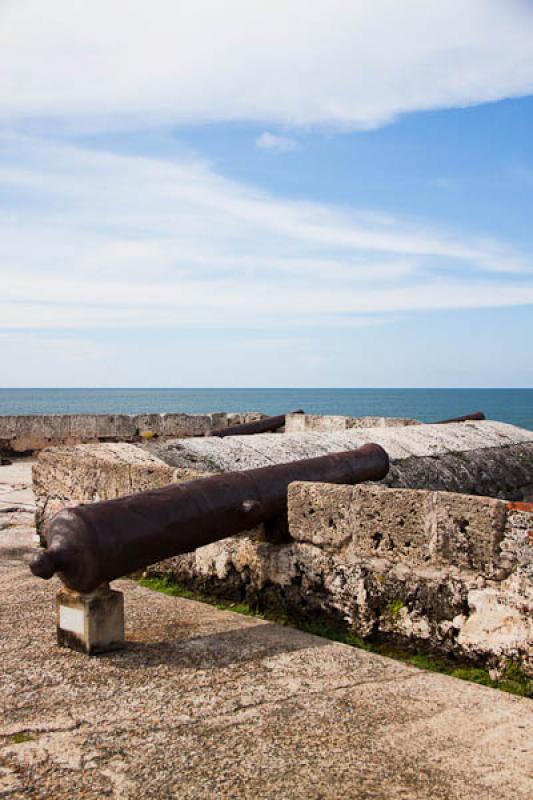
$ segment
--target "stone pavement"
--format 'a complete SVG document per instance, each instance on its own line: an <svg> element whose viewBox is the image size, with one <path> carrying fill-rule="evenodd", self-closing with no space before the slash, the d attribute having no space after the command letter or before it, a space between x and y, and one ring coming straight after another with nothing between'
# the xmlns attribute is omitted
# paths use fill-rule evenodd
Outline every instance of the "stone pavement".
<svg viewBox="0 0 533 800"><path fill-rule="evenodd" d="M35 507L33 494L31 486L31 470L35 459L26 458L17 460L9 466L0 466L0 515L5 514L26 512L33 513Z"/></svg>
<svg viewBox="0 0 533 800"><path fill-rule="evenodd" d="M530 701L432 673L296 631L187 600L159 595L126 580L113 584L125 592L128 645L124 651L92 659L55 646L54 595L60 583L35 580L26 566L34 546L27 512L9 512L10 522L0 530L0 627L2 715L0 719L0 798L45 798L190 799L319 800L347 799L525 800L533 794L533 706ZM9 483L3 471L0 467L0 485Z"/></svg>

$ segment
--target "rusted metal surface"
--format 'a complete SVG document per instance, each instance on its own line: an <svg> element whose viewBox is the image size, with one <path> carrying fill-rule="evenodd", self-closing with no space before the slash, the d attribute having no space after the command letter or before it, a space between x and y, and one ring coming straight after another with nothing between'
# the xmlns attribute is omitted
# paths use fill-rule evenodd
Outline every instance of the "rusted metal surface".
<svg viewBox="0 0 533 800"><path fill-rule="evenodd" d="M169 557L193 551L199 547L252 528L287 512L287 491L289 484L295 481L321 481L330 483L351 484L384 478L389 468L389 459L385 450L376 444L367 444L355 450L261 468L217 475L109 501L79 506L61 511L49 523L46 533L48 549L40 552L30 564L33 575L46 579L57 573L68 588L87 594L100 585Z"/></svg>
<svg viewBox="0 0 533 800"><path fill-rule="evenodd" d="M486 419L485 414L479 411L480 412L473 412L473 413L457 417L438 421L432 424L444 424L457 422L472 421L482 421Z"/></svg>
<svg viewBox="0 0 533 800"><path fill-rule="evenodd" d="M267 417L257 421L213 430L205 434L207 436L215 436L220 438L237 435L249 435L267 432L272 432L277 430L285 425L286 414ZM297 414L304 414L303 410L299 409L290 413Z"/></svg>

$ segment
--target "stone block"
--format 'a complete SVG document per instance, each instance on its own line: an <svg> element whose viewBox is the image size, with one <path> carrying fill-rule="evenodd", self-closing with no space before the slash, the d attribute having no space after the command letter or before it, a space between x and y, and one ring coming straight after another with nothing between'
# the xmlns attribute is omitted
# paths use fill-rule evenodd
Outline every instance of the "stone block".
<svg viewBox="0 0 533 800"><path fill-rule="evenodd" d="M85 441L94 441L97 439L98 419L97 415L81 414L68 416L69 428L69 436L78 442ZM111 415L101 415L105 418L100 423L101 429L107 427L108 432L112 430Z"/></svg>
<svg viewBox="0 0 533 800"><path fill-rule="evenodd" d="M359 556L394 561L425 562L429 561L431 530L426 523L432 507L432 493L421 490L388 489L375 485L344 486L306 482L291 484L289 488L289 520L291 536L298 541L306 541L321 547L338 548L348 545Z"/></svg>
<svg viewBox="0 0 533 800"><path fill-rule="evenodd" d="M352 537L354 529L353 508L354 486L304 482L295 482L289 485L288 498L288 518L291 537L300 542L307 542L326 549L338 549L346 544Z"/></svg>
<svg viewBox="0 0 533 800"><path fill-rule="evenodd" d="M92 655L122 648L124 641L124 598L121 592L111 590L108 585L104 585L91 594L80 594L63 587L58 593L56 599L57 627L57 639L58 645Z"/></svg>
<svg viewBox="0 0 533 800"><path fill-rule="evenodd" d="M144 438L148 438L148 436L158 436L162 434L163 426L163 417L159 414L141 414L136 416L132 419L134 431L134 436L140 436Z"/></svg>
<svg viewBox="0 0 533 800"><path fill-rule="evenodd" d="M349 418L344 416L322 415L300 414L286 414L285 432L290 433L308 431L327 431L344 430L348 427L347 423Z"/></svg>
<svg viewBox="0 0 533 800"><path fill-rule="evenodd" d="M175 473L174 469L143 449L127 443L111 443L107 444L85 444L72 447L50 448L41 452L33 469L33 486L37 510L38 530L42 531L48 519L64 507L110 499L150 489L166 486L174 481Z"/></svg>
<svg viewBox="0 0 533 800"><path fill-rule="evenodd" d="M431 513L432 493L414 489L385 489L375 486L356 486L354 493L354 506L352 512L352 518L354 523L353 536L353 548L362 555L375 558L384 558L395 561L399 560L414 563L426 562L430 559L431 533L428 527L428 514Z"/></svg>
<svg viewBox="0 0 533 800"><path fill-rule="evenodd" d="M162 433L167 437L176 436L182 437L201 436L209 430L212 426L210 416L206 415L173 414L165 417L162 429Z"/></svg>
<svg viewBox="0 0 533 800"><path fill-rule="evenodd" d="M332 431L342 431L355 428L394 427L403 427L409 425L421 425L417 420L406 418L368 416L362 417L355 417L335 415L291 414L286 414L285 433L295 433L307 431L325 432Z"/></svg>
<svg viewBox="0 0 533 800"><path fill-rule="evenodd" d="M491 577L500 557L500 544L504 538L507 516L507 507L505 501L486 497L478 497L454 493L436 492L433 496L433 512L428 513L428 528L434 531L434 553L445 562L458 567L475 571Z"/></svg>
<svg viewBox="0 0 533 800"><path fill-rule="evenodd" d="M471 570L490 578L494 577L500 567L500 546L505 534L507 521L507 504L503 500L445 492L433 492L425 490L385 488L377 485L341 486L316 483L294 483L289 488L289 518L291 535L298 541L305 541L327 548L339 548L349 544L359 557L384 558L393 562L451 566Z"/></svg>
<svg viewBox="0 0 533 800"><path fill-rule="evenodd" d="M456 642L467 652L472 651L477 654L481 652L491 655L504 653L520 649L525 640L533 645L533 623L530 615L525 615L501 598L501 593L492 588L473 590L468 593L468 604L470 613L461 626Z"/></svg>

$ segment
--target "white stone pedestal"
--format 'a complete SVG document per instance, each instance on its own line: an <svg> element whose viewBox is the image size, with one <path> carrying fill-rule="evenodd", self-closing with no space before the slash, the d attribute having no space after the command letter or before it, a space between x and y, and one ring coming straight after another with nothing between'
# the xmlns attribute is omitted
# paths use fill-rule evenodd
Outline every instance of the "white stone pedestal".
<svg viewBox="0 0 533 800"><path fill-rule="evenodd" d="M59 645L91 655L121 648L124 642L124 598L121 592L110 589L109 584L104 584L90 594L80 594L64 587L58 593L56 599L57 623L57 640Z"/></svg>

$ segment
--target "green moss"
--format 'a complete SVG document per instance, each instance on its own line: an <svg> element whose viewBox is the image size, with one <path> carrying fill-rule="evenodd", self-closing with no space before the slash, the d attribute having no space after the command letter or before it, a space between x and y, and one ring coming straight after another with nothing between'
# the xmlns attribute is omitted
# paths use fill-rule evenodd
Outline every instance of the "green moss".
<svg viewBox="0 0 533 800"><path fill-rule="evenodd" d="M8 741L13 744L18 744L23 743L34 740L34 735L29 732L22 731L24 732L19 732L14 734L8 738Z"/></svg>
<svg viewBox="0 0 533 800"><path fill-rule="evenodd" d="M398 598L389 603L385 608L385 612L389 615L396 621L399 615L401 610L404 606L404 602Z"/></svg>
<svg viewBox="0 0 533 800"><path fill-rule="evenodd" d="M335 625L322 620L308 620L298 623L297 627L305 632L331 640L347 644L362 649L369 650L369 646L363 639L352 632Z"/></svg>
<svg viewBox="0 0 533 800"><path fill-rule="evenodd" d="M383 643L367 642L356 634L337 624L319 618L311 620L289 619L286 614L270 610L261 612L246 602L233 602L223 601L208 594L188 590L175 581L170 574L159 578L143 578L138 582L144 587L173 596L209 603L221 609L269 620L284 625L290 625L308 633L333 641L339 642L413 665L418 668L451 676L458 679L476 683L524 697L533 698L533 680L527 676L517 664L509 664L500 680L492 680L487 669L459 663L452 658L417 653L390 642ZM395 620L405 604L399 599L395 599L385 609ZM34 738L29 734L16 734L16 736L28 736Z"/></svg>
<svg viewBox="0 0 533 800"><path fill-rule="evenodd" d="M139 584L144 587L173 596L177 596L191 599L195 599L198 597L194 593L187 590L174 581L169 576L165 576L160 578L142 578L139 580Z"/></svg>
<svg viewBox="0 0 533 800"><path fill-rule="evenodd" d="M481 668L462 666L463 667L458 667L452 670L451 675L459 679L476 683L482 685L494 687L498 684L491 679L489 673L485 670Z"/></svg>
<svg viewBox="0 0 533 800"><path fill-rule="evenodd" d="M223 610L230 610L248 616L262 616L248 604L244 602L234 602L217 599L210 595L191 591L183 587L178 583L168 574L160 578L143 578L138 582L143 587L172 596L185 598L207 603Z"/></svg>
<svg viewBox="0 0 533 800"><path fill-rule="evenodd" d="M506 668L499 682L499 688L514 694L526 697L533 698L533 679L527 675L516 663L510 663Z"/></svg>

